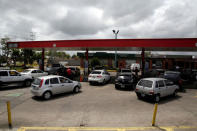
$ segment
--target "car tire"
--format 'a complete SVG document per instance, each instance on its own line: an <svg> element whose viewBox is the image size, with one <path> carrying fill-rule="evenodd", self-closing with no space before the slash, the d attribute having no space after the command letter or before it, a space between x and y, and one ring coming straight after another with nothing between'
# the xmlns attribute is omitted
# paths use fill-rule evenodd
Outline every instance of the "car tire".
<svg viewBox="0 0 197 131"><path fill-rule="evenodd" d="M115 85L115 89L118 90L120 89L119 86Z"/></svg>
<svg viewBox="0 0 197 131"><path fill-rule="evenodd" d="M45 100L49 100L52 96L52 93L50 91L46 91L43 95L43 97Z"/></svg>
<svg viewBox="0 0 197 131"><path fill-rule="evenodd" d="M160 100L160 95L159 94L154 97L154 100L157 104Z"/></svg>
<svg viewBox="0 0 197 131"><path fill-rule="evenodd" d="M106 80L104 79L102 83L103 85L106 84Z"/></svg>
<svg viewBox="0 0 197 131"><path fill-rule="evenodd" d="M174 97L176 97L178 92L178 90L175 90L173 94Z"/></svg>
<svg viewBox="0 0 197 131"><path fill-rule="evenodd" d="M75 93L79 93L80 90L78 86L76 86L73 91Z"/></svg>
<svg viewBox="0 0 197 131"><path fill-rule="evenodd" d="M138 99L142 99L142 97L140 93L136 93Z"/></svg>
<svg viewBox="0 0 197 131"><path fill-rule="evenodd" d="M32 86L31 85L31 80L25 80L24 85L26 87Z"/></svg>

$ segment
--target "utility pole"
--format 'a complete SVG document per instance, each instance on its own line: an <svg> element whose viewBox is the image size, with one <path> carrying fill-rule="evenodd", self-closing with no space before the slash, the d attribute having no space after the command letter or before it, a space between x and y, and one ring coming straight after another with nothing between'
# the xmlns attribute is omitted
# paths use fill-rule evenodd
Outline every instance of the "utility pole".
<svg viewBox="0 0 197 131"><path fill-rule="evenodd" d="M115 50L115 68L117 68L117 47ZM117 39L117 36L119 32L119 30L115 31L117 30L112 30L115 36L115 39Z"/></svg>

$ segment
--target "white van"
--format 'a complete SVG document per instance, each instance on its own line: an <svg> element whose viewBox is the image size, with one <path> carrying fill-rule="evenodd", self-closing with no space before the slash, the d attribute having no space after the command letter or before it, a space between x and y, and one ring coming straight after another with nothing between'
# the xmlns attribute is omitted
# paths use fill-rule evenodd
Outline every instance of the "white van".
<svg viewBox="0 0 197 131"><path fill-rule="evenodd" d="M139 70L140 70L140 64L138 63L134 63L130 65L132 66L130 67L133 72L136 68Z"/></svg>

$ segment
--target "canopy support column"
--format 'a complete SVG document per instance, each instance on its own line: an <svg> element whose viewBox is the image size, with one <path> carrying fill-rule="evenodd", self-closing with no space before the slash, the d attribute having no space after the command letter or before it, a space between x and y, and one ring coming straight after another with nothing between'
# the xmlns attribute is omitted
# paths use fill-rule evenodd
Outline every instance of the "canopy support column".
<svg viewBox="0 0 197 131"><path fill-rule="evenodd" d="M41 66L41 70L44 71L44 62L45 50L46 49L42 48L42 55Z"/></svg>
<svg viewBox="0 0 197 131"><path fill-rule="evenodd" d="M145 48L142 48L141 57L142 63L141 61L142 65L141 76L144 77L144 73L145 63Z"/></svg>

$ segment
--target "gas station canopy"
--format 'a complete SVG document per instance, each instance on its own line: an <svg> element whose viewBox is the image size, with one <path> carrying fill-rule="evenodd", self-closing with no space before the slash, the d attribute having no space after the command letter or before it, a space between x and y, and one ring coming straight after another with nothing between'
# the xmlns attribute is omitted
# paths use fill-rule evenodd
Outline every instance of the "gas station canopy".
<svg viewBox="0 0 197 131"><path fill-rule="evenodd" d="M43 48L47 49L51 49L66 50L86 50L87 48L90 50L105 50L112 51L116 50L121 51L141 51L143 47L146 51L197 51L197 38L159 38L157 39L99 39L79 40L61 40L41 41L24 41L12 42L8 42L8 47L13 48L29 48L38 50Z"/></svg>

